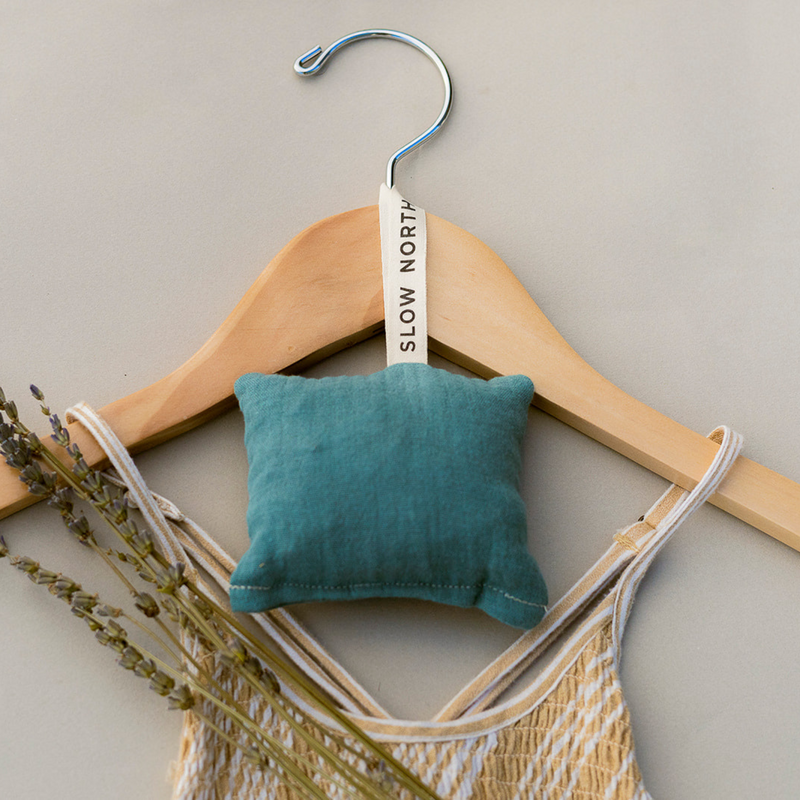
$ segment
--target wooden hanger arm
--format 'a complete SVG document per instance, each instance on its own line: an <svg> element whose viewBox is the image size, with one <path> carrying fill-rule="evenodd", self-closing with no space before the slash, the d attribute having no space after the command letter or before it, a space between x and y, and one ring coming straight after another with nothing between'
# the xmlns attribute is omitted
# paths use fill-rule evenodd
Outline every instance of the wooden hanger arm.
<svg viewBox="0 0 800 800"><path fill-rule="evenodd" d="M233 382L246 371L276 372L304 365L369 336L382 327L383 309L377 207L371 206L325 219L300 233L274 259L215 334L196 355L169 376L100 410L128 448L138 452L194 427L233 405ZM627 395L596 372L565 342L500 258L482 242L452 224L428 214L429 331L432 350L482 376L523 373L535 381L534 405L684 488L693 488L714 456L715 444ZM711 502L800 551L800 485L747 459L740 458ZM10 469L0 464L0 518L34 501ZM69 429L90 463L98 463L103 454L76 424Z"/></svg>
<svg viewBox="0 0 800 800"><path fill-rule="evenodd" d="M535 386L533 405L683 488L692 489L703 475L718 446L711 441L631 397L591 368L564 340L499 257L482 242L445 221L428 215L428 254L432 267L428 270L430 349L484 377L520 373L530 376ZM800 484L741 456L709 502L800 552Z"/></svg>
<svg viewBox="0 0 800 800"><path fill-rule="evenodd" d="M251 371L270 373L293 368L298 369L372 335L384 327L377 207L373 206L319 221L291 240L266 268L221 326L192 358L168 376L98 410L131 453L140 452L200 425L236 404L233 385L238 376ZM38 501L19 480L16 472L0 461L0 519ZM66 426L89 464L101 467L104 453L77 422ZM47 440L48 447L60 456L64 454Z"/></svg>

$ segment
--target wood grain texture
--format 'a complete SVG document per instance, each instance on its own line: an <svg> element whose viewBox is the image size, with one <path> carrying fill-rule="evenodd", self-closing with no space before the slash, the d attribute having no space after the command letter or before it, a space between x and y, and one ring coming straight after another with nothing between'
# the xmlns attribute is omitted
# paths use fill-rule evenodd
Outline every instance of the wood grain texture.
<svg viewBox="0 0 800 800"><path fill-rule="evenodd" d="M382 328L383 312L380 249L377 205L323 219L296 236L272 261L212 337L190 360L161 380L100 410L131 452L144 450L203 423L234 405L233 384L241 374L251 371L270 373L299 368L368 337ZM694 432L627 395L590 367L564 340L501 259L482 242L458 227L428 214L428 306L430 349L484 377L524 372L535 384L534 405L654 472L688 489L695 485L711 460L716 446L699 433ZM800 485L746 458L741 457L710 502L800 551ZM0 518L37 501L4 464L0 468ZM99 464L103 455L76 423L69 430L91 464Z"/></svg>

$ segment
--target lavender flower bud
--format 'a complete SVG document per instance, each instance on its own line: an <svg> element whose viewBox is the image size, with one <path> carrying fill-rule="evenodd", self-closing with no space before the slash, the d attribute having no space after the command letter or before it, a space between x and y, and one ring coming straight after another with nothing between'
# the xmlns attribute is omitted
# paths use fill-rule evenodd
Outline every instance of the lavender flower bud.
<svg viewBox="0 0 800 800"><path fill-rule="evenodd" d="M20 480L29 483L44 483L44 473L39 464L35 462L32 462L25 467L20 473Z"/></svg>
<svg viewBox="0 0 800 800"><path fill-rule="evenodd" d="M70 515L74 507L73 499L74 495L71 487L63 487L62 489L55 490L48 501L48 504L58 509L65 517Z"/></svg>
<svg viewBox="0 0 800 800"><path fill-rule="evenodd" d="M45 447L35 432L29 432L27 439L33 453L37 455L41 454Z"/></svg>
<svg viewBox="0 0 800 800"><path fill-rule="evenodd" d="M134 673L139 677L146 678L151 678L157 670L155 663L149 659L142 659L133 669Z"/></svg>
<svg viewBox="0 0 800 800"><path fill-rule="evenodd" d="M40 569L37 574L35 580L36 583L42 585L52 585L59 577L57 574L45 569Z"/></svg>
<svg viewBox="0 0 800 800"><path fill-rule="evenodd" d="M179 607L176 601L171 597L164 597L161 601L162 608L168 615L173 622L177 622L179 615Z"/></svg>
<svg viewBox="0 0 800 800"><path fill-rule="evenodd" d="M112 638L116 640L124 640L128 633L117 623L112 618L106 622L105 629Z"/></svg>
<svg viewBox="0 0 800 800"><path fill-rule="evenodd" d="M130 541L131 546L139 557L146 558L154 552L155 547L153 537L149 531L143 531L143 532L132 537Z"/></svg>
<svg viewBox="0 0 800 800"><path fill-rule="evenodd" d="M7 557L9 553L4 537L0 536L0 558Z"/></svg>
<svg viewBox="0 0 800 800"><path fill-rule="evenodd" d="M101 645L106 646L110 644L113 640L113 638L104 628L99 630L95 634L95 638L99 641Z"/></svg>
<svg viewBox="0 0 800 800"><path fill-rule="evenodd" d="M160 609L155 599L150 595L146 593L139 593L136 597L135 604L136 608L140 610L146 617L153 618L159 615Z"/></svg>
<svg viewBox="0 0 800 800"><path fill-rule="evenodd" d="M21 469L26 465L19 458L16 452L12 453L4 452L4 459L7 465L13 469Z"/></svg>
<svg viewBox="0 0 800 800"><path fill-rule="evenodd" d="M170 710L187 710L195 705L195 699L188 685L184 684L169 695L168 700L168 706Z"/></svg>
<svg viewBox="0 0 800 800"><path fill-rule="evenodd" d="M150 680L150 688L158 694L162 696L166 696L171 692L174 687L175 683L171 677L160 671L156 671L152 676Z"/></svg>
<svg viewBox="0 0 800 800"><path fill-rule="evenodd" d="M53 587L57 597L60 599L68 598L75 592L81 589L81 585L62 575L54 582Z"/></svg>
<svg viewBox="0 0 800 800"><path fill-rule="evenodd" d="M3 423L2 432L4 434L1 442L0 443L0 449L4 455L11 455L16 454L20 446L19 442L14 439L14 431L12 426L7 423Z"/></svg>
<svg viewBox="0 0 800 800"><path fill-rule="evenodd" d="M188 581L184 574L185 566L182 562L177 562L166 569L159 570L156 574L156 581L158 585L158 591L165 594L175 594L179 588L187 583Z"/></svg>
<svg viewBox="0 0 800 800"><path fill-rule="evenodd" d="M130 542L132 538L138 534L138 528L134 520L128 519L119 526L119 532L127 542Z"/></svg>
<svg viewBox="0 0 800 800"><path fill-rule="evenodd" d="M118 664L126 670L133 670L134 668L143 658L142 654L135 648L131 646L126 646L122 653L122 657L118 660Z"/></svg>
<svg viewBox="0 0 800 800"><path fill-rule="evenodd" d="M172 579L179 588L187 583L188 579L184 577L185 568L185 564L181 562L177 562L168 569L169 573Z"/></svg>
<svg viewBox="0 0 800 800"><path fill-rule="evenodd" d="M122 609L118 608L106 604L98 605L95 613L99 616L108 617L118 618L122 613Z"/></svg>
<svg viewBox="0 0 800 800"><path fill-rule="evenodd" d="M31 384L29 388L32 395L37 401L43 402L45 398L44 395L38 387L33 384Z"/></svg>
<svg viewBox="0 0 800 800"><path fill-rule="evenodd" d="M80 542L84 543L91 538L92 532L87 519L83 514L80 517L69 522L68 525L69 530L73 533Z"/></svg>
<svg viewBox="0 0 800 800"><path fill-rule="evenodd" d="M66 447L70 441L68 432L66 428L62 428L55 433L51 435L51 439L53 439L56 443L62 447Z"/></svg>
<svg viewBox="0 0 800 800"><path fill-rule="evenodd" d="M40 567L39 563L26 556L22 556L18 557L13 557L10 562L18 569L30 575L35 575L38 571Z"/></svg>
<svg viewBox="0 0 800 800"><path fill-rule="evenodd" d="M123 653L127 645L127 641L123 640L112 639L107 646L119 654Z"/></svg>
<svg viewBox="0 0 800 800"><path fill-rule="evenodd" d="M104 485L101 490L93 493L92 502L101 509L105 509L113 502L113 498L109 490L109 487Z"/></svg>
<svg viewBox="0 0 800 800"><path fill-rule="evenodd" d="M178 588L170 573L170 571L166 569L161 569L156 572L155 576L159 592L166 594L175 594Z"/></svg>
<svg viewBox="0 0 800 800"><path fill-rule="evenodd" d="M13 422L17 422L19 419L18 411L16 405L13 401L4 401L4 409L9 419Z"/></svg>
<svg viewBox="0 0 800 800"><path fill-rule="evenodd" d="M102 623L92 617L84 615L84 618L90 630L95 632L103 629Z"/></svg>
<svg viewBox="0 0 800 800"><path fill-rule="evenodd" d="M119 525L127 519L128 515L128 511L124 504L119 499L115 499L111 504L110 512L112 520L115 524Z"/></svg>
<svg viewBox="0 0 800 800"><path fill-rule="evenodd" d="M71 604L74 609L76 609L87 612L91 612L98 603L98 594L90 594L82 589L73 593L71 599Z"/></svg>
<svg viewBox="0 0 800 800"><path fill-rule="evenodd" d="M62 425L58 416L54 414L49 418L52 430L54 432L51 437L56 443L63 447L70 445L70 437L67 429Z"/></svg>
<svg viewBox="0 0 800 800"><path fill-rule="evenodd" d="M91 470L85 460L81 456L72 467L73 472L80 482L87 479L91 471Z"/></svg>
<svg viewBox="0 0 800 800"><path fill-rule="evenodd" d="M14 469L21 471L32 461L32 453L29 446L24 442L18 441L8 437L0 446L0 451L4 454L6 463Z"/></svg>
<svg viewBox="0 0 800 800"><path fill-rule="evenodd" d="M90 494L94 494L102 489L102 479L101 474L97 471L92 471L90 470L88 474L81 484Z"/></svg>

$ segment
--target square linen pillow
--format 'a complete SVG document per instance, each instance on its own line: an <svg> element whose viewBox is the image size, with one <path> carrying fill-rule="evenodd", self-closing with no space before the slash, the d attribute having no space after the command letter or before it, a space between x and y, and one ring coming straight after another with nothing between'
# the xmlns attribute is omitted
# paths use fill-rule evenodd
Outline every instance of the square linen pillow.
<svg viewBox="0 0 800 800"><path fill-rule="evenodd" d="M247 519L251 544L232 576L230 595L233 610L251 612L299 602L377 597L419 598L464 607L476 606L510 626L533 627L544 614L548 593L534 558L527 551L525 506L519 493L520 449L534 388L529 378L521 375L485 380L460 376L419 363L397 363L371 375L311 379L294 376L247 374L238 379L234 388L245 418L245 440L249 464Z"/></svg>

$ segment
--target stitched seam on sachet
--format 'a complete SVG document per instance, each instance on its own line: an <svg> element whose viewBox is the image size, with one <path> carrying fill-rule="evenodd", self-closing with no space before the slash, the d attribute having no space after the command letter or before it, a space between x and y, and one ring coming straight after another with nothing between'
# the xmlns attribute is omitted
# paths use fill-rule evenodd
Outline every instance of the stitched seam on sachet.
<svg viewBox="0 0 800 800"><path fill-rule="evenodd" d="M324 585L287 582L264 587L248 585L231 585L230 590L235 589L253 591L269 591L286 587L313 589L338 590L378 586L408 588L466 589L488 589L501 594L507 599L527 605L547 609L545 604L531 602L511 595L498 587L479 585L446 585L422 583L393 583L377 582L337 585Z"/></svg>

